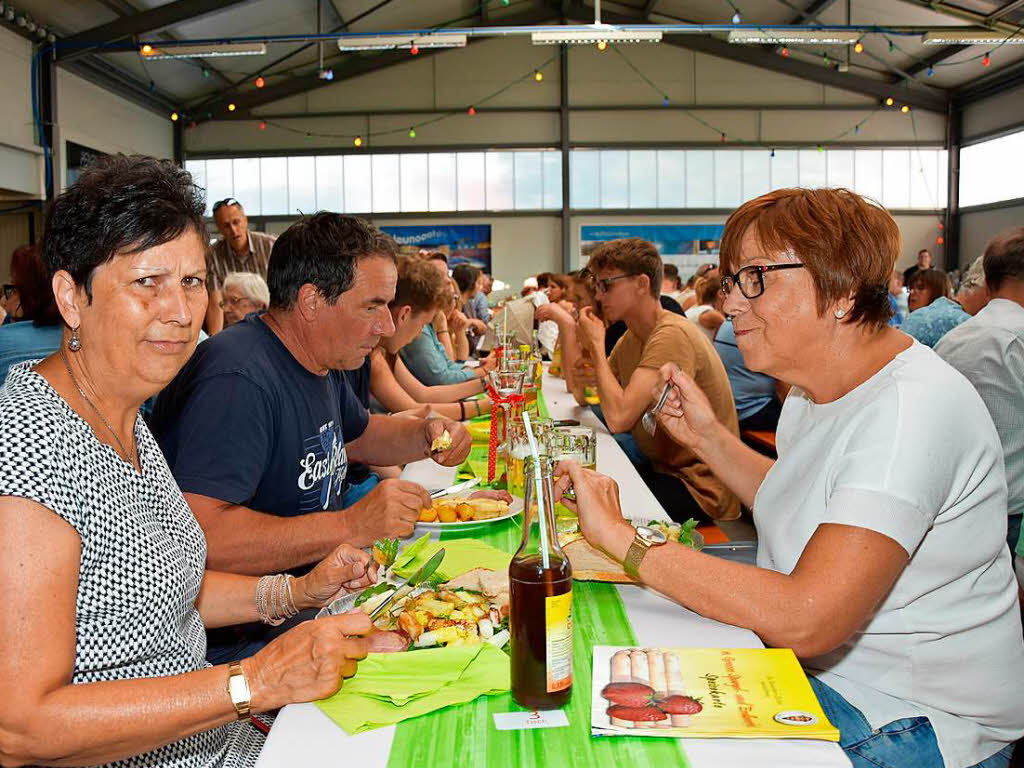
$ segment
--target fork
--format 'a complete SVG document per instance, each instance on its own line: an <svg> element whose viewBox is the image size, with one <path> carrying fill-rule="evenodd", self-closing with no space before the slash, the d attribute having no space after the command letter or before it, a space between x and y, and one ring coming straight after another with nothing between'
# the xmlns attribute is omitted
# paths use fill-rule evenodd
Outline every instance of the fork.
<svg viewBox="0 0 1024 768"><path fill-rule="evenodd" d="M642 418L642 426L652 437L655 434L657 427L656 415L659 413L667 399L672 383L667 381L656 405L652 408L645 412Z"/></svg>

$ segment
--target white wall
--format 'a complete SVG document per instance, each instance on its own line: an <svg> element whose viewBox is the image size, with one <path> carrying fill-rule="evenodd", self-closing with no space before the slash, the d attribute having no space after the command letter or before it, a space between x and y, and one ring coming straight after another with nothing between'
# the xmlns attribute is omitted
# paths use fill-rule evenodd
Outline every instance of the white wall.
<svg viewBox="0 0 1024 768"><path fill-rule="evenodd" d="M985 246L991 238L1012 227L1024 226L1024 204L980 211L961 213L960 220L960 262L962 266L968 264L984 252Z"/></svg>
<svg viewBox="0 0 1024 768"><path fill-rule="evenodd" d="M160 158L173 157L173 125L169 118L158 115L66 71L58 69L58 115L60 140L74 142L107 153L145 154ZM65 177L66 160L62 152L60 180L62 184Z"/></svg>
<svg viewBox="0 0 1024 768"><path fill-rule="evenodd" d="M964 110L963 121L963 135L965 140L982 135L1000 131L1007 128L1024 125L1024 84L970 105Z"/></svg>
<svg viewBox="0 0 1024 768"><path fill-rule="evenodd" d="M40 148L35 145L32 118L30 81L32 58L32 47L29 41L10 31L0 28L0 88L0 199L39 198L43 197L43 172Z"/></svg>

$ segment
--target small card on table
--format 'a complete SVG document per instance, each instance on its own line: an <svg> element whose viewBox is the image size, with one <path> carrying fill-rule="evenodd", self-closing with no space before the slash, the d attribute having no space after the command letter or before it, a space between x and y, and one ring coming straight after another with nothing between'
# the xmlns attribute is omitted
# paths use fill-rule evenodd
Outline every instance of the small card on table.
<svg viewBox="0 0 1024 768"><path fill-rule="evenodd" d="M493 715L496 730L511 730L566 727L569 723L565 712L559 709L542 711L538 710L502 713L497 713Z"/></svg>

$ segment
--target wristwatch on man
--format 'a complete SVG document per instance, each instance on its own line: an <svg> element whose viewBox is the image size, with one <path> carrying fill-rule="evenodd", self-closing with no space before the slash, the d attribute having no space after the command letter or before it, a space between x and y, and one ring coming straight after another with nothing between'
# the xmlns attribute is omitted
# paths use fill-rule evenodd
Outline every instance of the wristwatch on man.
<svg viewBox="0 0 1024 768"><path fill-rule="evenodd" d="M634 539L626 554L623 564L625 572L634 580L640 580L638 572L641 563L651 548L665 544L667 540L666 535L660 531L646 526L637 526Z"/></svg>
<svg viewBox="0 0 1024 768"><path fill-rule="evenodd" d="M227 685L227 690L236 711L239 720L244 720L250 717L251 692L243 671L240 662L234 661L229 664L229 675Z"/></svg>

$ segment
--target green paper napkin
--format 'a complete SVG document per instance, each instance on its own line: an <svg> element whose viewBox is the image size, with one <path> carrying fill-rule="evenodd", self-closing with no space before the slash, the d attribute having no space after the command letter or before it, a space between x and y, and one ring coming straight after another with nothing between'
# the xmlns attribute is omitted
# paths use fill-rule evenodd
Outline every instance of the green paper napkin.
<svg viewBox="0 0 1024 768"><path fill-rule="evenodd" d="M443 542L431 541L428 534L418 540L404 550L397 559L392 571L397 577L408 578L443 546L446 551L445 557L435 573L444 580L454 578L474 568L486 568L498 571L507 571L512 555L477 539L450 539Z"/></svg>
<svg viewBox="0 0 1024 768"><path fill-rule="evenodd" d="M345 682L340 690L329 698L316 702L317 707L349 734L353 734L389 725L453 705L471 701L482 695L490 695L509 691L510 685L508 657L503 651L487 643L387 654L370 654L359 663L357 675Z"/></svg>

